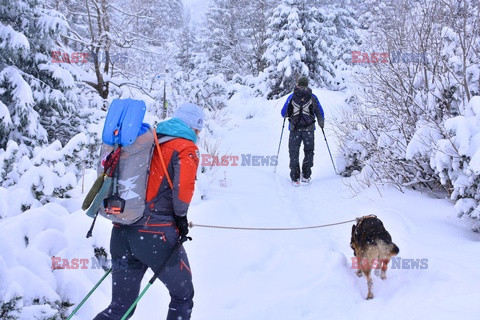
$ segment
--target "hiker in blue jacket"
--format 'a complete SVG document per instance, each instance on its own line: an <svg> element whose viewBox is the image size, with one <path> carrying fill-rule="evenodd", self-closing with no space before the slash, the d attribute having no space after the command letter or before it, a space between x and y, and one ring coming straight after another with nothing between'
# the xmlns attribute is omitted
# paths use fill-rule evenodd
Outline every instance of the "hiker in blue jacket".
<svg viewBox="0 0 480 320"><path fill-rule="evenodd" d="M109 306L95 317L94 320L120 320L138 297L143 276L148 268L156 272L165 260L171 256L157 278L166 285L170 295L170 301L167 320L189 320L192 312L194 291L189 261L183 245L171 255L173 249L179 242L180 237L184 238L188 233L187 213L194 190L196 173L199 163L197 146L195 145L198 133L202 130L204 123L204 116L202 108L193 104L183 104L175 112L172 119L159 123L156 130L159 150L154 150L151 162L146 193L146 204L143 216L140 220L130 225L114 224L110 241L112 260L112 300ZM149 313L154 316L156 305Z"/></svg>
<svg viewBox="0 0 480 320"><path fill-rule="evenodd" d="M293 93L288 97L281 111L282 118L288 117L290 122L289 127L290 132L289 139L290 175L293 186L300 186L301 182L306 184L310 183L313 164L314 154L314 141L315 119L316 118L320 127L324 129L324 112L318 99L312 92L308 85L308 77L300 77L295 88ZM302 165L302 169L300 172L299 155L300 148L302 141L304 148L304 159Z"/></svg>

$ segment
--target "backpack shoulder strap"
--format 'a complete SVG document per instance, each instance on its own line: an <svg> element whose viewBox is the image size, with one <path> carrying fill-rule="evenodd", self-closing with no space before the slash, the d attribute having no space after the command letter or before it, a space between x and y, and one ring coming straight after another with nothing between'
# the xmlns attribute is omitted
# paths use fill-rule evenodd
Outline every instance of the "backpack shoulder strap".
<svg viewBox="0 0 480 320"><path fill-rule="evenodd" d="M314 116L315 115L314 110L314 101L313 94L309 102L309 112L311 116Z"/></svg>
<svg viewBox="0 0 480 320"><path fill-rule="evenodd" d="M173 190L173 184L169 174L166 167L162 152L161 151L161 150L156 132L152 129L153 130L156 148L157 151L164 171L168 182L171 189Z"/></svg>

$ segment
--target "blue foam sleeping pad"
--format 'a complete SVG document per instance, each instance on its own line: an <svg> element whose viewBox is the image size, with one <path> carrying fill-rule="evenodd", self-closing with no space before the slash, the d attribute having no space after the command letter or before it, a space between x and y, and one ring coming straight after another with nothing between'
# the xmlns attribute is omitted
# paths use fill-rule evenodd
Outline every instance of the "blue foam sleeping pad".
<svg viewBox="0 0 480 320"><path fill-rule="evenodd" d="M143 119L146 111L146 106L144 101L131 99L114 99L112 102L108 111L102 135L102 139L104 143L112 146L117 144L121 146L126 146L131 144L134 142L138 135L142 126Z"/></svg>

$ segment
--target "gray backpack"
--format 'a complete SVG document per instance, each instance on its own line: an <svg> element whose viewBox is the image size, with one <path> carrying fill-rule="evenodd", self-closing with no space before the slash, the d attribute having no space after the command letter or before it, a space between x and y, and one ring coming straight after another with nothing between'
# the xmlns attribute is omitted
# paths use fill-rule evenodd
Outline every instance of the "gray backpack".
<svg viewBox="0 0 480 320"><path fill-rule="evenodd" d="M152 130L148 131L137 137L133 144L121 148L120 159L118 165L118 194L125 202L124 210L120 213L107 213L103 203L99 208L98 213L108 219L120 224L127 225L133 224L142 218L145 206L146 189L148 180L148 175L154 144L154 134ZM101 160L97 169L98 174L104 171L102 164L107 156L113 151L114 147L103 143L101 150ZM107 198L113 194L113 186L107 191Z"/></svg>

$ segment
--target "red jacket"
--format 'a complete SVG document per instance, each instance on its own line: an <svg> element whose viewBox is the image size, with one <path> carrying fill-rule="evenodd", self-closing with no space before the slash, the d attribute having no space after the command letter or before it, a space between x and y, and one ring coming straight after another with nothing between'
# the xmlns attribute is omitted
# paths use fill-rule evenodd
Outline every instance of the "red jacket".
<svg viewBox="0 0 480 320"><path fill-rule="evenodd" d="M173 185L173 191L170 187L160 160L158 151L154 150L150 167L150 171L147 184L145 216L139 222L144 225L160 224L173 221L174 215L181 216L186 216L194 191L197 168L199 164L198 149L194 142L183 138L165 136L159 139L160 146L166 167Z"/></svg>

